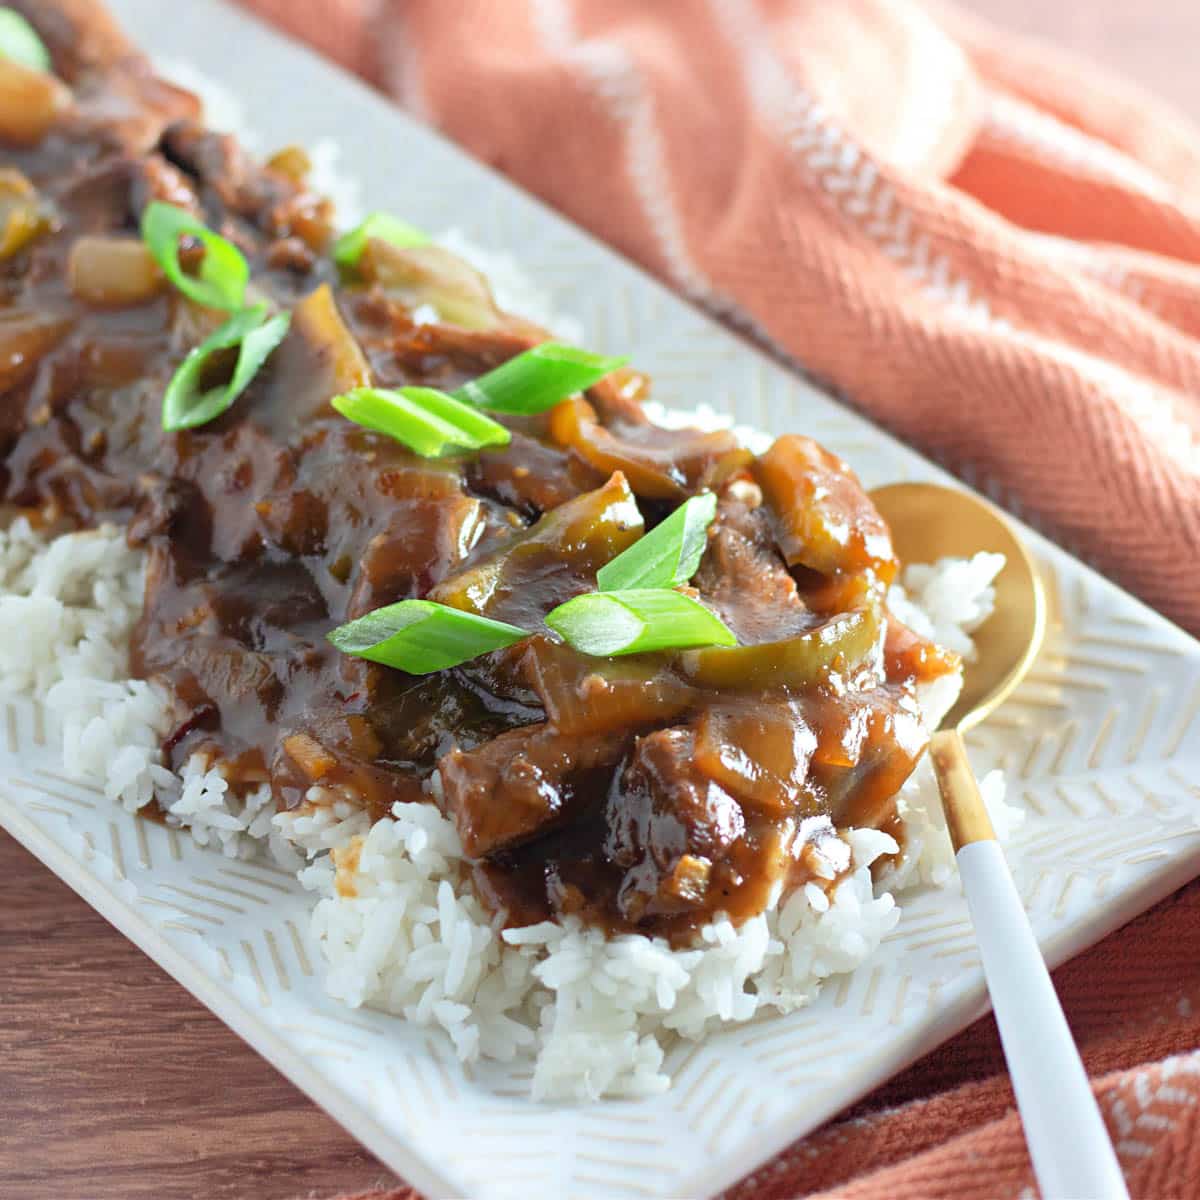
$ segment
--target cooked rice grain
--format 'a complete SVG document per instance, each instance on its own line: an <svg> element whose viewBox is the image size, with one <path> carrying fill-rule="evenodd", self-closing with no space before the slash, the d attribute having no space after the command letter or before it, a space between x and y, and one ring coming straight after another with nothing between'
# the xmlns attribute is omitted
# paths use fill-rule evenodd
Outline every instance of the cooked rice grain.
<svg viewBox="0 0 1200 1200"><path fill-rule="evenodd" d="M907 825L906 853L876 896L869 868L874 860L897 849L890 836L868 829L846 835L854 870L830 896L814 885L798 890L739 927L723 919L707 927L697 947L674 951L664 942L632 934L611 938L570 921L501 932L466 884L457 832L432 804L397 804L393 817L376 823L340 793L316 787L295 812L275 813L267 786L237 797L219 771L194 756L177 776L162 765L160 743L168 721L168 698L153 684L127 678L128 639L141 607L144 560L114 528L44 537L20 517L0 537L0 686L11 695L44 696L52 727L60 731L65 769L133 812L156 798L170 821L228 856L252 856L266 847L319 894L312 925L328 962L327 989L345 1004L378 1008L445 1031L463 1060L535 1055L534 1096L591 1099L606 1095L641 1095L665 1089L664 1053L672 1038L700 1038L720 1024L742 1022L765 1010L786 1011L811 1001L822 980L865 962L900 918L892 893L916 884L943 885L953 879L953 857L928 767L923 763L900 794ZM989 586L999 564L975 560L915 569L926 620L947 640L990 606ZM1001 835L1024 815L1004 804L1001 774L992 771L982 785ZM936 719L955 698L952 680L922 695L923 706ZM898 591L892 601L899 607L912 604Z"/></svg>
<svg viewBox="0 0 1200 1200"><path fill-rule="evenodd" d="M177 776L162 764L160 744L169 722L169 700L157 686L128 678L128 640L142 605L144 560L114 527L45 537L21 517L0 534L0 693L41 698L62 741L64 769L133 812L156 799L171 822L232 858L269 852L320 896L311 919L328 964L326 988L350 1006L369 1005L445 1031L463 1061L535 1056L534 1096L584 1099L651 1094L670 1086L662 1062L672 1038L698 1039L721 1024L745 1021L765 1010L784 1012L809 1002L824 979L865 962L900 918L892 892L921 883L943 885L953 879L953 856L928 766L923 763L900 794L907 839L904 855L876 895L869 865L897 848L890 836L873 830L851 831L845 838L854 868L832 894L809 884L737 928L724 918L705 928L696 947L673 951L664 941L633 935L608 938L573 921L501 931L465 882L458 833L432 804L397 804L392 817L375 823L343 795L313 787L295 812L275 813L265 785L239 798L217 768L194 756ZM1000 556L980 554L969 560L910 567L890 603L914 629L970 656L969 632L989 613ZM490 275L499 302L577 341L575 323L557 316L508 256L484 253L453 231L440 239ZM1001 773L992 771L981 784L1000 836L1024 816L1004 803ZM729 425L728 419L708 408L689 413L651 405L647 413L663 424ZM954 700L958 681L944 679L921 695L924 712L935 722ZM332 172L335 152L327 147L313 157L323 184ZM760 451L769 440L761 431L737 429L748 446Z"/></svg>

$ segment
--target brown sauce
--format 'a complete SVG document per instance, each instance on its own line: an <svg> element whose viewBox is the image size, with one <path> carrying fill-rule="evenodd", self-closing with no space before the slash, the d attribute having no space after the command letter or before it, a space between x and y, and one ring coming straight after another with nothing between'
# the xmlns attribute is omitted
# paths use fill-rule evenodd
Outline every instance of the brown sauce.
<svg viewBox="0 0 1200 1200"><path fill-rule="evenodd" d="M456 283L456 323L415 324L413 311L428 298L400 279L392 252L373 248L356 277L341 280L329 257L333 213L289 174L248 162L230 139L204 132L190 97L157 83L111 28L87 40L57 19L41 29L75 101L35 145L0 145L0 166L28 180L47 228L0 263L0 500L85 526L115 519L149 556L144 612L132 640L130 674L163 681L176 702L164 758L175 769L198 751L223 764L235 788L269 783L281 809L348 794L382 817L396 801L439 801L458 824L480 894L516 924L573 913L606 927L686 938L718 910L738 921L762 909L771 891L812 877L812 818L898 830L894 796L926 745L913 698L917 684L954 668L953 660L883 617L885 589L897 570L885 528L849 468L806 438L786 437L757 462L729 434L658 430L641 413L647 380L628 372L538 418L514 419L508 448L433 462L343 420L328 400L353 384L458 386L546 336L498 310L469 270ZM706 486L718 492L719 510L694 587L740 636L738 651L600 660L583 658L544 632L505 651L423 679L338 654L324 637L335 625L396 600L426 596L537 629L550 607L594 587L597 570L654 522ZM159 420L163 388L184 356L220 319L166 287L117 307L80 285L80 238L136 238L139 212L154 197L190 207L246 253L256 291L295 314L288 337L229 413L196 430L165 434Z"/></svg>

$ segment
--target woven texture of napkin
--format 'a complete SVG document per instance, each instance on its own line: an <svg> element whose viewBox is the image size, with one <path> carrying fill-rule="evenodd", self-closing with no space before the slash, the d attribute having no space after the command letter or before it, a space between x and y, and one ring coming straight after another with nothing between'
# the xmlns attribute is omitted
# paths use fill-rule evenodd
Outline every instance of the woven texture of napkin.
<svg viewBox="0 0 1200 1200"><path fill-rule="evenodd" d="M282 0L246 0L253 9L393 94L401 104L711 310L817 374L872 417L1020 513L1188 629L1200 632L1200 136L1164 107L1047 49L998 34L952 9L892 0ZM1200 1194L1200 890L1194 885L1057 973L1057 977L1135 1197L1163 1200ZM861 1200L977 1200L1035 1193L993 1025L984 1021L732 1191L737 1200L816 1195Z"/></svg>
<svg viewBox="0 0 1200 1200"><path fill-rule="evenodd" d="M887 428L993 494L1189 630L1200 629L1200 136L1165 108L1042 48L1000 36L955 11L890 0L456 0L251 0L258 11L390 91L407 108L699 302L799 361Z"/></svg>

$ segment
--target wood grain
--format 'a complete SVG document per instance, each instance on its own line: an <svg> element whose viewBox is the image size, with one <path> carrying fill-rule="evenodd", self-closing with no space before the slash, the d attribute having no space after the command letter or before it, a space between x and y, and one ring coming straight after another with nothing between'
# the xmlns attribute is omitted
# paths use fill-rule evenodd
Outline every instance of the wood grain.
<svg viewBox="0 0 1200 1200"><path fill-rule="evenodd" d="M393 1178L351 1138L5 834L0 834L0 1196L34 1200L117 1200L220 1200L252 1196L259 1200L280 1200L364 1190ZM1188 0L967 0L965 6L1021 32L1048 38L1125 74L1180 106L1200 122L1200 74L1195 67L1195 48L1200 42L1200 3Z"/></svg>
<svg viewBox="0 0 1200 1200"><path fill-rule="evenodd" d="M0 1196L17 1200L189 1200L193 1197L268 1200L360 1190L395 1179L338 1126L5 833L0 835Z"/></svg>

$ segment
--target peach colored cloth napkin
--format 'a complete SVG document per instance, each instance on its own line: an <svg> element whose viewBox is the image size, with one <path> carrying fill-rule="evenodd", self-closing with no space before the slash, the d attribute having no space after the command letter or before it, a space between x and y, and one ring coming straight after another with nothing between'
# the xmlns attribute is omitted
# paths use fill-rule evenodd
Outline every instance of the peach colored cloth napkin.
<svg viewBox="0 0 1200 1200"><path fill-rule="evenodd" d="M1200 631L1200 136L1163 107L1046 49L997 34L951 8L891 0L265 0L246 3L394 95L405 107L718 314L821 376L872 417L994 495L1193 632ZM1191 886L1057 975L1136 1198L1157 1200L1200 1194L1200 886ZM991 1021L977 1025L842 1119L792 1148L731 1193L738 1200L816 1195L871 1200L1021 1196L1033 1181Z"/></svg>
<svg viewBox="0 0 1200 1200"><path fill-rule="evenodd" d="M1200 135L1157 104L1043 49L998 35L955 11L898 0L391 0L249 0L252 7L393 92L406 107L698 301L802 363L878 421L1014 508L1185 627L1200 632Z"/></svg>

